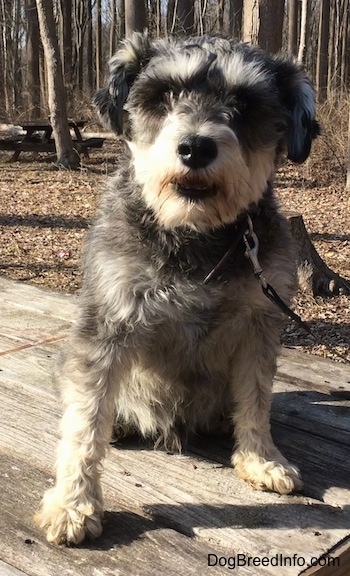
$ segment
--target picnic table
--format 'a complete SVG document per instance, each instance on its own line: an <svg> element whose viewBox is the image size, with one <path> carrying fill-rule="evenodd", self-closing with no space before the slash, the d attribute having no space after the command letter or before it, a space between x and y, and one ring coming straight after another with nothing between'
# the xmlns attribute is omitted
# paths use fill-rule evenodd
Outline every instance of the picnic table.
<svg viewBox="0 0 350 576"><path fill-rule="evenodd" d="M22 152L48 152L52 153L56 151L55 142L52 136L53 130L52 126L49 120L37 120L19 124L23 131L22 135L18 135L17 137L8 139L0 139L0 150L14 150L11 161L17 161ZM68 124L74 133L73 144L78 152L88 156L88 150L92 148L99 148L103 146L104 138L88 138L84 139L81 133L80 129L85 126L87 120L77 120L69 119Z"/></svg>

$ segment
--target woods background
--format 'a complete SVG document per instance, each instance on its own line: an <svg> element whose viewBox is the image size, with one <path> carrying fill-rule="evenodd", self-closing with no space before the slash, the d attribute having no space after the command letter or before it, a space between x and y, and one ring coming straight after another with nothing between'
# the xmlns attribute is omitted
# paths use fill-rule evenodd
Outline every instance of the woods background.
<svg viewBox="0 0 350 576"><path fill-rule="evenodd" d="M236 39L256 43L273 54L280 51L302 60L317 88L319 101L348 99L350 76L350 19L349 14L350 0L136 0L46 0L46 6L52 5L59 44L66 88L68 112L75 113L85 105L89 107L92 95L102 85L106 72L106 63L115 50L119 40L133 31L147 28L152 37L186 34L220 33L232 35ZM14 121L37 118L47 115L47 76L39 30L36 0L0 0L0 79L0 121Z"/></svg>

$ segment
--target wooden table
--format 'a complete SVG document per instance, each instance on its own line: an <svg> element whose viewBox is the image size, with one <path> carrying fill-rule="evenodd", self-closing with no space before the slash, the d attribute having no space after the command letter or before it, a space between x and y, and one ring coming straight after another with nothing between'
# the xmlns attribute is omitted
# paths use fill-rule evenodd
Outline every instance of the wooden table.
<svg viewBox="0 0 350 576"><path fill-rule="evenodd" d="M23 136L16 140L0 140L0 150L14 150L11 161L16 161L22 152L48 152L53 153L56 151L55 142L52 136L53 131L52 126L48 120L38 120L19 124L24 132ZM83 139L80 129L86 125L86 120L75 120L69 119L68 124L74 133L73 144L77 151L87 156L89 148L100 148L103 144L104 138L93 138Z"/></svg>
<svg viewBox="0 0 350 576"><path fill-rule="evenodd" d="M0 278L0 576L207 576L227 574L242 576L348 576L350 572L350 402L349 367L291 350L284 350L279 360L274 386L272 424L275 441L289 459L301 467L305 486L300 494L286 495L255 491L237 478L228 464L233 441L227 437L198 438L190 444L186 453L180 456L154 450L146 443L128 440L111 449L106 461L102 482L105 499L106 519L104 534L95 542L69 548L49 545L33 520L33 514L45 489L53 484L52 474L61 408L51 377L54 356L66 337L75 313L75 297ZM239 560L242 565L232 569L232 563Z"/></svg>

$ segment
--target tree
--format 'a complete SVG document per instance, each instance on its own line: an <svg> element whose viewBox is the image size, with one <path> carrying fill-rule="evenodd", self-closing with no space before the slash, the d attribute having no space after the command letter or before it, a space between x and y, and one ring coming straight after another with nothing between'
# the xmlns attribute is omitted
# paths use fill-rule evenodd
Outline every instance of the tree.
<svg viewBox="0 0 350 576"><path fill-rule="evenodd" d="M347 166L347 170L346 187L346 191L350 193L350 100L349 102L349 112L348 131L348 147Z"/></svg>
<svg viewBox="0 0 350 576"><path fill-rule="evenodd" d="M26 0L26 11L28 31L27 34L27 80L28 108L30 118L40 118L41 114L41 108L40 103L41 99L40 76L40 63L39 50L40 44L38 40L39 38L39 27L38 18L35 0Z"/></svg>
<svg viewBox="0 0 350 576"><path fill-rule="evenodd" d="M319 255L310 238L304 223L302 215L297 213L287 214L286 213L292 235L298 246L298 282L300 287L304 290L311 290L314 296L318 295L323 297L334 296L340 294L350 294L350 289L349 282L330 269Z"/></svg>
<svg viewBox="0 0 350 576"><path fill-rule="evenodd" d="M151 32L152 36L159 38L161 35L162 26L161 7L161 0L150 0L148 21L149 23L148 27Z"/></svg>
<svg viewBox="0 0 350 576"><path fill-rule="evenodd" d="M290 57L296 56L297 49L298 29L298 12L299 0L289 0L288 3L288 53Z"/></svg>
<svg viewBox="0 0 350 576"><path fill-rule="evenodd" d="M116 49L116 38L117 34L116 27L116 19L117 13L116 15L117 9L116 0L111 0L110 13L111 11L111 19L109 35L109 56L112 57Z"/></svg>
<svg viewBox="0 0 350 576"><path fill-rule="evenodd" d="M125 36L125 0L117 0L117 5L118 25L118 37L121 38Z"/></svg>
<svg viewBox="0 0 350 576"><path fill-rule="evenodd" d="M330 25L330 0L321 0L319 22L319 36L318 43L317 62L316 81L316 85L319 101L325 100L327 92L328 64L329 27Z"/></svg>
<svg viewBox="0 0 350 576"><path fill-rule="evenodd" d="M167 30L169 33L173 33L175 24L175 0L168 0L167 7L167 11L166 15L167 19ZM201 12L200 17L202 16L202 12L200 11Z"/></svg>
<svg viewBox="0 0 350 576"><path fill-rule="evenodd" d="M8 120L7 112L5 102L5 84L4 82L0 82L0 122L7 122ZM2 33L2 26L0 21L0 78L4 78L3 61L3 54Z"/></svg>
<svg viewBox="0 0 350 576"><path fill-rule="evenodd" d="M52 0L36 0L38 14L40 33L43 45L46 64L47 68L48 88L48 95L50 114L50 121L52 125L56 148L57 158L57 165L68 168L75 168L79 166L80 162L78 153L74 150L68 124L66 106L66 96L64 86L61 60L55 26L53 6Z"/></svg>
<svg viewBox="0 0 350 576"><path fill-rule="evenodd" d="M169 2L168 10L168 24L170 33L173 34L174 33L178 35L188 35L193 33L194 29L194 4L193 0L177 0Z"/></svg>
<svg viewBox="0 0 350 576"><path fill-rule="evenodd" d="M125 0L125 34L127 38L134 32L142 32L146 28L147 18L147 13L145 0Z"/></svg>
<svg viewBox="0 0 350 576"><path fill-rule="evenodd" d="M273 54L278 52L282 46L282 37L284 10L284 0L244 0L243 11L243 40L258 45L265 50Z"/></svg>
<svg viewBox="0 0 350 576"><path fill-rule="evenodd" d="M87 22L86 45L86 55L87 75L86 77L88 90L92 95L94 88L93 60L93 34L92 11L92 0L87 0L86 4L87 12Z"/></svg>
<svg viewBox="0 0 350 576"><path fill-rule="evenodd" d="M59 5L60 19L59 17L60 29L60 35L61 57L63 64L65 83L71 91L72 87L72 0L60 0Z"/></svg>
<svg viewBox="0 0 350 576"><path fill-rule="evenodd" d="M243 8L243 0L230 0L229 24L229 29L231 34L232 34L236 41L240 41L242 36L242 30Z"/></svg>
<svg viewBox="0 0 350 576"><path fill-rule="evenodd" d="M101 0L96 0L96 39L95 43L96 49L96 89L99 90L101 86L102 74L102 27Z"/></svg>
<svg viewBox="0 0 350 576"><path fill-rule="evenodd" d="M309 0L302 0L301 7L301 14L300 33L300 37L298 53L298 61L304 64L306 59L307 41L306 43L307 35L308 21L309 13Z"/></svg>
<svg viewBox="0 0 350 576"><path fill-rule="evenodd" d="M224 0L217 0L216 15L216 29L218 33L222 33L223 32L224 22L224 7L225 5Z"/></svg>

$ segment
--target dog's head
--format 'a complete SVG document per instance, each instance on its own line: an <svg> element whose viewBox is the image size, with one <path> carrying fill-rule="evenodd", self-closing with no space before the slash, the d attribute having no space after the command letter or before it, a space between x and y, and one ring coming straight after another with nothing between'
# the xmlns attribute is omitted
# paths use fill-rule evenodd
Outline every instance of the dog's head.
<svg viewBox="0 0 350 576"><path fill-rule="evenodd" d="M146 35L136 34L130 39L125 41L110 62L110 74L108 86L96 95L95 104L104 123L119 133L124 133L132 153L136 182L141 185L146 203L165 227L187 226L202 230L235 221L239 214L260 199L274 173L276 158L285 150L291 161L301 163L309 156L312 140L320 132L315 117L315 98L312 84L298 65L279 58L273 58L256 48L216 37L206 37L167 41L150 41Z"/></svg>

